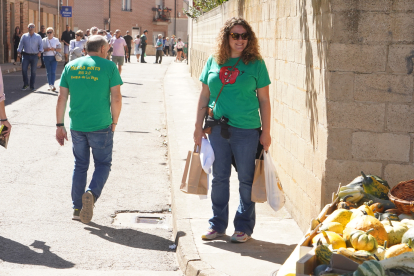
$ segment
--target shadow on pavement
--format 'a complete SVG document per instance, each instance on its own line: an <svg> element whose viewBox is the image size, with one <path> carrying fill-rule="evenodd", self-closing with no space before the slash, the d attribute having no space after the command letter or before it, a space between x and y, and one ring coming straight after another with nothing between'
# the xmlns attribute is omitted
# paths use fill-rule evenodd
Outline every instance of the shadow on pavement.
<svg viewBox="0 0 414 276"><path fill-rule="evenodd" d="M131 229L120 229L108 227L96 224L96 223L91 222L83 229L90 231L90 233L108 241L129 247L161 251L176 251L168 248L173 243L171 240L147 233L141 232L137 230Z"/></svg>
<svg viewBox="0 0 414 276"><path fill-rule="evenodd" d="M38 253L27 246L21 244L15 241L2 237L0 237L0 259L6 262L21 264L33 265L46 266L52 268L70 268L74 267L74 264L70 262L63 259L50 251L50 246L47 246L45 242L35 240L30 246L34 248L43 250L43 253Z"/></svg>
<svg viewBox="0 0 414 276"><path fill-rule="evenodd" d="M127 82L123 82L125 84L129 84L138 85L142 85L144 84L137 83Z"/></svg>
<svg viewBox="0 0 414 276"><path fill-rule="evenodd" d="M242 256L246 256L278 264L283 264L290 255L295 249L296 245L277 244L260 240L252 239L245 243L230 243L230 237L222 237L210 242L205 242L205 244L211 246L224 250L233 252L238 253Z"/></svg>
<svg viewBox="0 0 414 276"><path fill-rule="evenodd" d="M146 134L151 132L141 131L120 131L123 132L131 133L135 133Z"/></svg>

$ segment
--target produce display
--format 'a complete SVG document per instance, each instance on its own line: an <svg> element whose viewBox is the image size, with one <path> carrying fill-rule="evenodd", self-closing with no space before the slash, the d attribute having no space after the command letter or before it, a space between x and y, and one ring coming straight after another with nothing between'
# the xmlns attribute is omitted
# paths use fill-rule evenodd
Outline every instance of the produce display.
<svg viewBox="0 0 414 276"><path fill-rule="evenodd" d="M331 214L324 216L319 216L317 220L319 224L313 233L311 242L315 249L316 263L313 275L374 276L397 275L414 275L414 215L405 211L391 196L392 203L389 199L391 189L386 181L375 175L365 175L362 171L360 176L356 178L346 186L340 187L336 196L340 200L335 202L336 210L329 209ZM336 254L343 256L360 265L356 271L344 274L337 274L330 266L332 257ZM414 203L414 197L410 203Z"/></svg>

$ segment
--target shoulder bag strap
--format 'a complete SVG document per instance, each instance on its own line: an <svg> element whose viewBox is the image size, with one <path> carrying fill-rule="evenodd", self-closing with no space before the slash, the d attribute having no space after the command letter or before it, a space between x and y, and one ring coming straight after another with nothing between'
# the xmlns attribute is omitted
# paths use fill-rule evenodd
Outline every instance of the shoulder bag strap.
<svg viewBox="0 0 414 276"><path fill-rule="evenodd" d="M220 96L225 85L225 83L224 83L221 88L219 93L216 99L213 107L212 109L213 111L217 103L218 99ZM241 55L240 57L234 66L232 66L232 69L236 68L236 67L241 59L242 57Z"/></svg>

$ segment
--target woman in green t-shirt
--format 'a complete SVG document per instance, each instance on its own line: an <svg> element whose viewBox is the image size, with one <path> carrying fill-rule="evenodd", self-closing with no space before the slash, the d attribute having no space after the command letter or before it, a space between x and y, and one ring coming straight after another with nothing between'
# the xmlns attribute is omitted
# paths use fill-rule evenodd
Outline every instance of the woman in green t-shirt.
<svg viewBox="0 0 414 276"><path fill-rule="evenodd" d="M234 220L235 232L231 238L231 242L245 242L251 237L255 223L255 203L251 201L251 193L254 174L256 153L259 141L267 151L271 143L270 128L271 109L269 95L269 88L270 80L266 66L259 52L258 41L250 25L243 18L230 18L221 29L216 42L216 49L214 55L209 58L200 77L202 84L194 134L194 140L197 145L201 145L202 137L207 138L203 130L203 120L205 116L207 107L212 109L214 114L211 131L208 138L214 151L215 159L213 166L213 177L211 193L213 216L209 221L210 227L202 237L206 240L211 240L225 234L228 223L229 182L233 156L237 166L239 183L240 203ZM226 124L218 124L219 120L229 122ZM261 127L262 133L258 134Z"/></svg>

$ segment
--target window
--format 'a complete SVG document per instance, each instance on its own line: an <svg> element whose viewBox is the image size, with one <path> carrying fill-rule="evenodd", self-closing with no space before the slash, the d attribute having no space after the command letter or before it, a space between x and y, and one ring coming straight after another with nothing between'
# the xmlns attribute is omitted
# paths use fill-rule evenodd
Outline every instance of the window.
<svg viewBox="0 0 414 276"><path fill-rule="evenodd" d="M122 10L125 11L132 11L131 6L131 0L122 0Z"/></svg>

